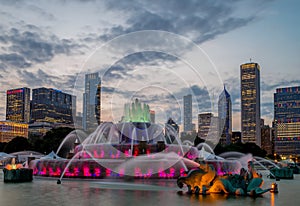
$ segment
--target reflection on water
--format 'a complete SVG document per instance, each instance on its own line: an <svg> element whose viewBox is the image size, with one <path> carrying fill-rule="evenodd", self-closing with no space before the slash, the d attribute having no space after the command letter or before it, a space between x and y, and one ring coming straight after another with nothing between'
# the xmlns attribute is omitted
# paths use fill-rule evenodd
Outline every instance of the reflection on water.
<svg viewBox="0 0 300 206"><path fill-rule="evenodd" d="M135 205L153 206L164 205L215 205L219 206L250 205L287 205L291 206L296 205L300 202L300 195L298 194L300 186L300 175L295 175L295 180L282 180L278 182L279 190L279 194L266 193L261 197L254 199L250 197L232 196L217 194L212 194L204 196L193 195L189 195L184 191L179 190L176 185L176 180L149 180L128 182L122 181L121 182L108 180L96 181L82 181L74 180L68 181L64 179L61 185L56 185L56 179L49 180L47 179L34 179L32 183L6 184L3 183L3 175L1 171L0 178L1 178L0 187L0 205L66 205ZM266 179L263 188L269 187L274 180Z"/></svg>

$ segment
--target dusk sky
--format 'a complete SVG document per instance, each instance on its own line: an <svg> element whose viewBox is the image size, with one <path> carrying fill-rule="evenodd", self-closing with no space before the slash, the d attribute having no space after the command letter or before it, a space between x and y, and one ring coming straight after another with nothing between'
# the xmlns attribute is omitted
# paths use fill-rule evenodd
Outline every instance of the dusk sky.
<svg viewBox="0 0 300 206"><path fill-rule="evenodd" d="M247 0L243 1L223 0L216 1L206 0L184 1L180 0L142 1L137 0L125 1L116 0L88 1L46 1L0 0L0 120L5 120L6 90L21 87L33 88L44 87L56 88L77 96L78 113L82 111L82 93L80 85L84 73L98 71L102 74L103 88L102 100L103 116L102 120L118 120L120 115L112 113L123 107L124 102L135 97L143 98L156 112L157 117L163 121L170 116L181 124L182 96L193 93L194 107L194 123L198 123L195 115L199 112L214 111L215 103L209 102L209 98L217 99L220 85L225 84L233 103L233 130L240 130L240 64L249 62L250 58L261 65L261 114L267 124L271 124L273 117L273 95L277 87L300 86L300 80L300 12L300 1L296 0ZM183 56L191 55L204 61L197 71L201 77L196 77L190 64L176 55L179 49ZM153 43L154 39L147 36L152 32L140 32L138 40L130 33L151 30L163 31L159 39ZM109 55L97 53L103 44L110 47ZM142 51L129 53L118 59L117 53L132 47L132 51ZM149 51L145 50L144 40L149 44L155 44L155 50ZM174 52L167 53L161 48L168 39L168 49L173 48ZM171 44L171 38L173 34L183 41ZM187 46L182 50L180 45L188 41L195 43ZM118 43L115 39L121 36L126 42ZM203 53L201 57L195 55L200 48ZM208 75L215 76L216 81Z"/></svg>

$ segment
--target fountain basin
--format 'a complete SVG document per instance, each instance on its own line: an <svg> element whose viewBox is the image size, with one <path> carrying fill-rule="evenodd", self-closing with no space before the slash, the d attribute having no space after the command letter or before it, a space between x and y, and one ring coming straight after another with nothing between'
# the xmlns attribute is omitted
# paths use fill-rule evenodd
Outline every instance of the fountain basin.
<svg viewBox="0 0 300 206"><path fill-rule="evenodd" d="M136 179L155 178L162 178L167 179L178 178L179 176L183 176L186 170L186 165L189 165L191 168L196 166L192 164L184 163L182 161L178 161L173 165L171 167L168 159L162 160L144 160L146 159L140 160L132 158L126 159L103 159L99 160L91 159L74 159L70 162L67 160L34 160L30 162L30 166L33 170L33 174L37 176L54 177L60 177L65 169L64 177L77 178L90 178L94 179L113 178L123 178L129 176Z"/></svg>
<svg viewBox="0 0 300 206"><path fill-rule="evenodd" d="M9 169L4 168L3 170L4 176L4 182L6 183L10 182L14 183L23 182L31 182L33 179L33 171L32 169L24 168L8 170Z"/></svg>
<svg viewBox="0 0 300 206"><path fill-rule="evenodd" d="M294 176L293 169L286 167L282 167L284 168L274 168L270 169L270 172L274 175L270 175L270 178L283 179L294 179Z"/></svg>

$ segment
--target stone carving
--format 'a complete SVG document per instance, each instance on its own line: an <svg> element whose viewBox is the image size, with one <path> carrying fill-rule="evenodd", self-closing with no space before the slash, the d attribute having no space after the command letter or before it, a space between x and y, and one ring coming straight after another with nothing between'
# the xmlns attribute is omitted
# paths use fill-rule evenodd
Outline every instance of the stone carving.
<svg viewBox="0 0 300 206"><path fill-rule="evenodd" d="M191 170L186 176L178 178L177 183L178 187L181 188L186 185L189 193L201 194L220 193L239 195L247 195L255 197L260 195L271 190L271 188L265 189L261 188L263 181L260 175L254 170L252 161L248 163L248 172L242 168L240 174L218 176L214 168L210 165L206 164L202 164L199 168Z"/></svg>

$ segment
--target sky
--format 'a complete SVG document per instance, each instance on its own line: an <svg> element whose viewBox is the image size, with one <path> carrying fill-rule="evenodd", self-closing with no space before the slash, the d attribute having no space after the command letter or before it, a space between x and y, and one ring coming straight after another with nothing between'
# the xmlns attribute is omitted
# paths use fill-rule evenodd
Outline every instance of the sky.
<svg viewBox="0 0 300 206"><path fill-rule="evenodd" d="M6 90L23 87L35 88L42 87L56 88L77 96L77 112L81 112L84 75L91 72L100 72L102 80L102 120L117 122L122 115L123 104L137 97L149 105L156 113L157 121L166 121L170 117L182 125L183 95L193 94L193 122L197 123L197 114L203 112L216 112L217 99L224 85L230 94L233 105L233 130L240 130L240 65L249 61L256 62L261 66L261 115L266 124L271 124L273 117L273 95L277 87L300 86L300 58L300 26L300 1L296 0L252 0L235 1L187 0L142 1L138 0L124 1L113 0L89 1L76 0L72 1L46 1L0 0L0 120L5 120Z"/></svg>

